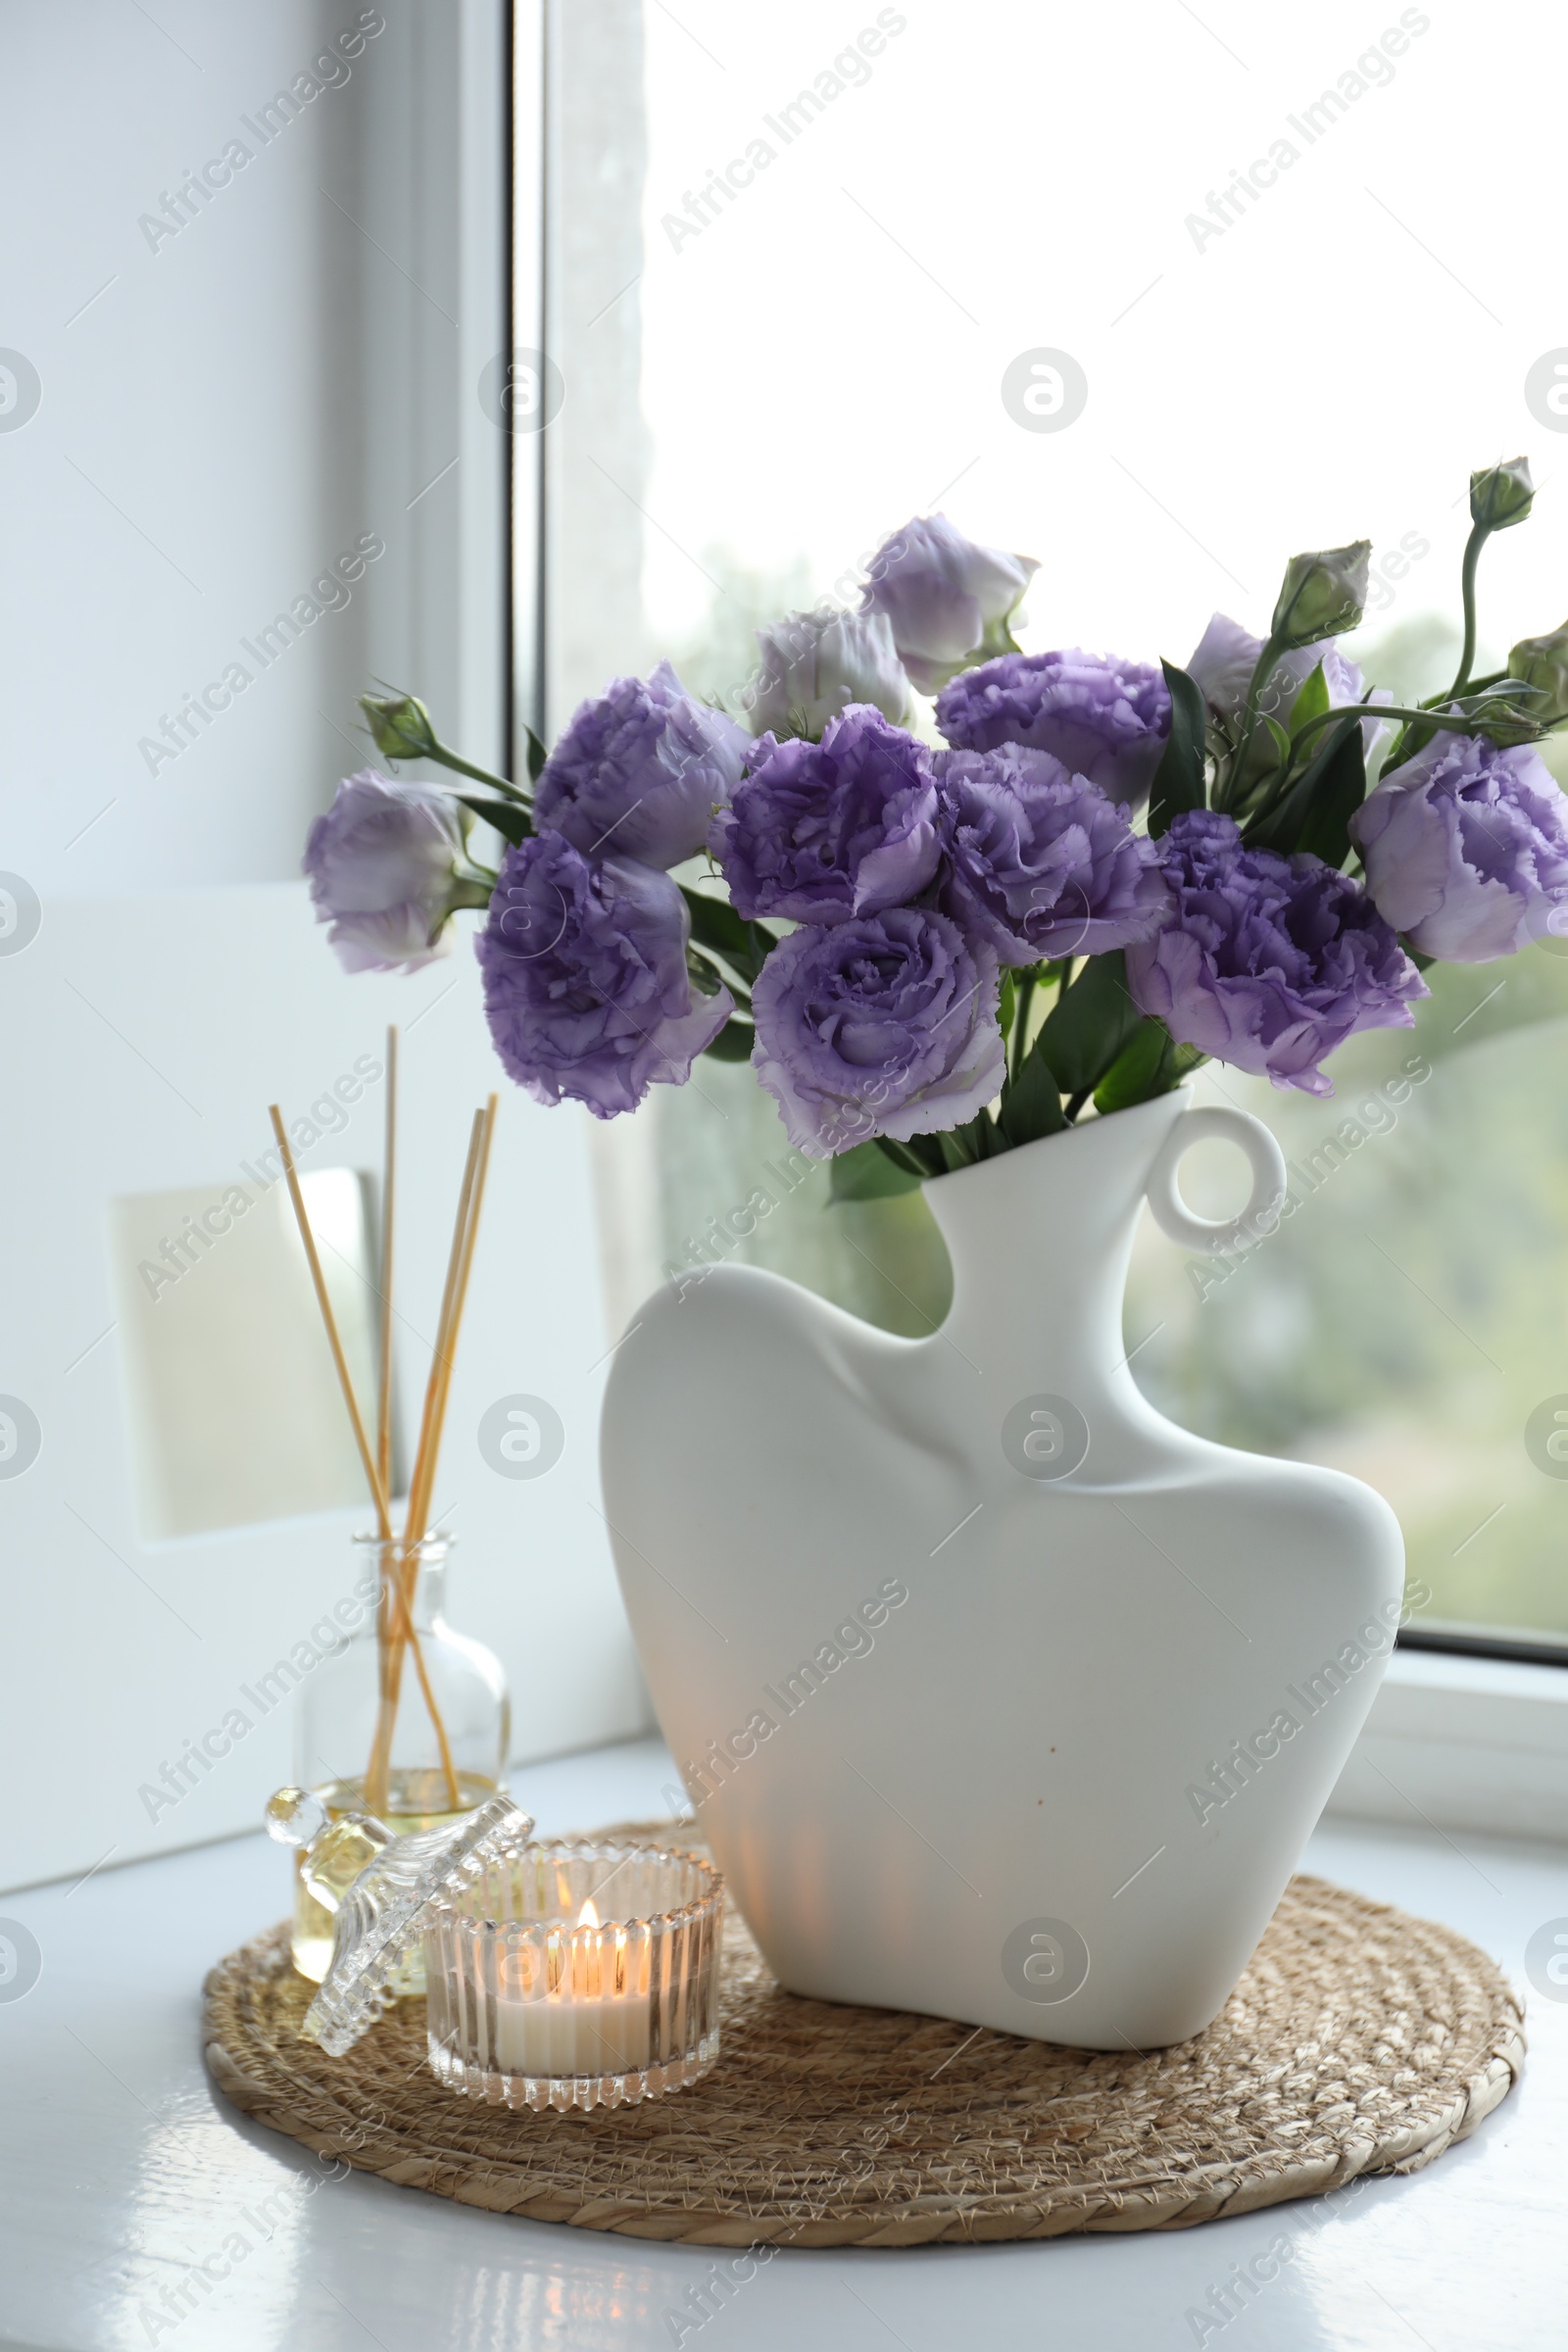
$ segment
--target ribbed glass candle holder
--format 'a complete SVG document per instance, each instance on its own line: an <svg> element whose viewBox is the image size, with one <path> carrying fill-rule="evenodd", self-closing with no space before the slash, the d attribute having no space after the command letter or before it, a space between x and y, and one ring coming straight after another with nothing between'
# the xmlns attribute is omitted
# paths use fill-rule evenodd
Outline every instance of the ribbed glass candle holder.
<svg viewBox="0 0 1568 2352"><path fill-rule="evenodd" d="M429 2062L438 2079L462 2094L514 2107L587 2109L658 2096L694 2082L710 2067L718 2051L716 1992L724 1884L710 1864L690 1853L616 1843L556 1841L529 1844L518 1859L490 1870L434 1906L424 1936Z"/></svg>

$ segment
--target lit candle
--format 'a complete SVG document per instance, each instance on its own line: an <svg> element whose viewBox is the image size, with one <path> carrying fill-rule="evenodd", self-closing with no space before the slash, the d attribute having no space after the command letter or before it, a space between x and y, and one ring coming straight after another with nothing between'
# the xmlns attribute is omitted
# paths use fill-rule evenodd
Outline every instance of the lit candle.
<svg viewBox="0 0 1568 2352"><path fill-rule="evenodd" d="M602 1928L593 1902L584 1902L574 1930L563 1925L547 1937L542 1951L525 1946L499 1954L493 2064L502 2073L539 2077L594 2077L639 2071L649 2066L651 2023L646 1945L633 1951L624 1933L612 1924Z"/></svg>

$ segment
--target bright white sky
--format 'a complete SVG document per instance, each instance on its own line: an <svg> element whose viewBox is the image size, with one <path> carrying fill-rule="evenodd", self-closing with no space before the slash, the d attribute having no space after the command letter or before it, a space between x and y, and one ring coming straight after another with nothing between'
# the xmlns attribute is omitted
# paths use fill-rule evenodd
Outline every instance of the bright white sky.
<svg viewBox="0 0 1568 2352"><path fill-rule="evenodd" d="M649 623L661 642L690 634L712 593L694 560L716 544L759 570L804 556L819 592L908 515L940 505L971 536L1041 559L1024 640L1186 659L1215 606L1261 631L1290 553L1368 535L1381 554L1411 532L1431 541L1379 624L1455 608L1469 468L1525 450L1545 488L1530 522L1492 545L1482 578L1484 646L1552 627L1568 611L1568 442L1529 413L1524 378L1535 361L1568 341L1564 287L1561 132L1568 13L1512 0L1404 10L1405 52L1311 144L1291 124L1402 19L1393 0L1318 0L1310 11L1228 0L1131 0L1113 12L1018 0L913 0L871 72L787 147L764 124L879 16L871 0L798 0L786 11L740 0L654 0L646 15L650 111L644 399L656 445L650 511L647 564ZM1008 362L1037 346L1066 350L1087 372L1088 407L1065 431L1029 433L1004 412L999 387ZM661 218L760 134L778 157L713 223L673 251ZM1284 137L1299 156L1232 226L1197 249L1184 218Z"/></svg>

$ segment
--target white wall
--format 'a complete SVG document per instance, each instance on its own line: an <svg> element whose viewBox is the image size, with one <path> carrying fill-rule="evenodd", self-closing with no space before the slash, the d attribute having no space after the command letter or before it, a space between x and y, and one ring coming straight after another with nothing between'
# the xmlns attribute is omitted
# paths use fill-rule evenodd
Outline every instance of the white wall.
<svg viewBox="0 0 1568 2352"><path fill-rule="evenodd" d="M234 8L172 0L152 19L118 0L74 0L70 9L9 9L0 20L0 68L10 99L4 159L10 224L3 343L32 364L42 394L30 422L0 434L0 486L8 542L0 604L12 689L0 805L5 860L41 890L73 893L281 877L296 871L304 822L356 753L354 699L371 666L417 677L450 725L499 753L503 452L473 388L503 335L500 0L359 8L354 0L256 0ZM243 646L363 534L379 536L387 553L266 672ZM269 146L246 122L361 20L385 24ZM255 680L176 760L137 746L235 660ZM137 224L236 138L253 156L175 235Z"/></svg>
<svg viewBox="0 0 1568 2352"><path fill-rule="evenodd" d="M0 1752L17 1803L0 1826L0 1886L241 1828L288 1765L287 1728L272 1718L156 1828L135 1791L336 1593L351 1517L292 1523L168 1546L138 1547L131 1523L103 1203L116 1193L206 1182L266 1141L266 1101L309 1094L429 1004L408 1047L408 1278L431 1296L467 1108L494 1083L506 1090L498 1163L441 1487L461 1533L454 1614L504 1652L514 1681L518 1753L537 1754L640 1729L647 1712L595 1514L590 1362L604 1347L582 1122L513 1095L489 1055L468 951L419 980L346 981L314 927L296 870L305 828L341 772L368 760L353 701L371 672L415 685L482 760L502 757L504 451L474 393L480 368L503 344L501 2L162 0L152 16L113 0L0 14L0 74L7 92L8 291L0 340L37 370L37 413L9 430L0 376L0 627L8 653L0 864L37 894L42 928L22 953L0 954L0 1391L29 1401L45 1432L37 1462L0 1485ZM555 1398L569 1432L561 1468L535 1485L499 1481L478 1460L472 1421L509 1390ZM266 669L241 647L364 537L386 551ZM254 678L177 758L152 761L137 746L236 659ZM150 239L139 219L237 137L253 157L177 234ZM244 122L357 24L372 37L268 145ZM349 1165L377 1165L373 1116L332 1149ZM404 1395L423 1376L412 1335Z"/></svg>

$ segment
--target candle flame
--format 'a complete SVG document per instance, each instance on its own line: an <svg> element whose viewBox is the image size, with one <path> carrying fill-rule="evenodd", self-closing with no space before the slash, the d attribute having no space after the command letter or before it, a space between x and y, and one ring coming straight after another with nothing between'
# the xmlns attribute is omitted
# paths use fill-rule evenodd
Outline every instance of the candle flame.
<svg viewBox="0 0 1568 2352"><path fill-rule="evenodd" d="M576 1923L578 1927L598 1928L601 1924L598 1913L592 1900L587 1900L583 1904Z"/></svg>

